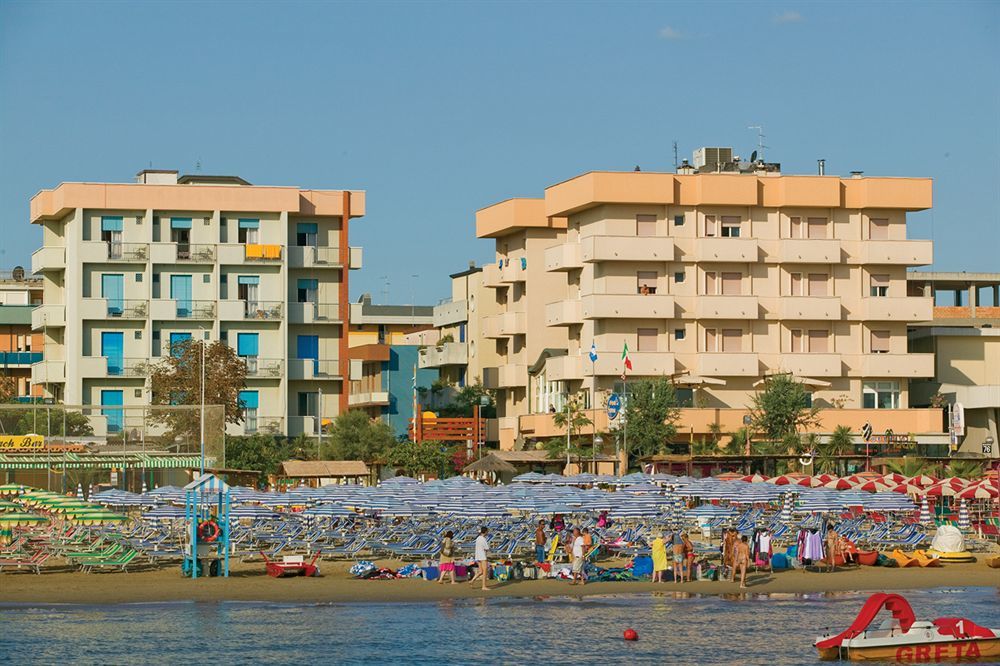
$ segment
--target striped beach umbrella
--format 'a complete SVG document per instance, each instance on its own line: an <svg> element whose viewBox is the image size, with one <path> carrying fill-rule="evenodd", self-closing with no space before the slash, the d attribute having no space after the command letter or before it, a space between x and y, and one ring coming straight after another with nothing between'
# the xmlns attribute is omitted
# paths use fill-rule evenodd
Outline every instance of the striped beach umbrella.
<svg viewBox="0 0 1000 666"><path fill-rule="evenodd" d="M966 499L962 498L960 501L959 516L959 529L965 531L969 530L971 526L968 508Z"/></svg>
<svg viewBox="0 0 1000 666"><path fill-rule="evenodd" d="M792 522L793 498L790 493L785 495L782 511L779 519L781 523L788 524Z"/></svg>
<svg viewBox="0 0 1000 666"><path fill-rule="evenodd" d="M78 483L77 489L76 492L76 497L81 498L83 498L83 490L82 483Z"/></svg>
<svg viewBox="0 0 1000 666"><path fill-rule="evenodd" d="M929 507L929 503L928 499L925 495L922 499L919 517L919 522L922 524L929 524L932 522Z"/></svg>

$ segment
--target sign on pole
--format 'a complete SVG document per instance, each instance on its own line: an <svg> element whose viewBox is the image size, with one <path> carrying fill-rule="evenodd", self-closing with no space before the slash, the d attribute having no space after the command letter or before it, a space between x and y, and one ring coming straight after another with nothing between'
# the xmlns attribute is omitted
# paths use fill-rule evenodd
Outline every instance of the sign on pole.
<svg viewBox="0 0 1000 666"><path fill-rule="evenodd" d="M621 407L622 405L620 396L616 393L612 393L608 398L607 403L607 411L609 420L613 420L618 416L621 411Z"/></svg>
<svg viewBox="0 0 1000 666"><path fill-rule="evenodd" d="M873 429L870 423L866 422L862 427L862 432L863 438L866 442L870 441L873 433Z"/></svg>

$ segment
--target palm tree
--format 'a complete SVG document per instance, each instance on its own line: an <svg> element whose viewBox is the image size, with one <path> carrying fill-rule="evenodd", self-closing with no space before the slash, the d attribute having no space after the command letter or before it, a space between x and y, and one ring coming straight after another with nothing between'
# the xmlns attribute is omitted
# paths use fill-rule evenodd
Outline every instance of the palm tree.
<svg viewBox="0 0 1000 666"><path fill-rule="evenodd" d="M565 450L567 461L567 468L570 463L571 443L574 432L578 432L584 427L592 424L582 407L580 400L575 396L569 398L561 410L553 414L553 421L556 426L566 430L566 445Z"/></svg>
<svg viewBox="0 0 1000 666"><path fill-rule="evenodd" d="M886 465L890 471L900 474L908 478L924 474L935 476L939 473L939 466L929 463L926 459L915 457L905 457L890 462Z"/></svg>
<svg viewBox="0 0 1000 666"><path fill-rule="evenodd" d="M947 473L953 476L965 479L974 479L983 476L984 470L983 465L974 461L968 460L953 460L948 463L946 469Z"/></svg>
<svg viewBox="0 0 1000 666"><path fill-rule="evenodd" d="M841 465L837 457L853 453L854 444L850 426L838 425L827 440L818 444L816 448L818 460L817 469L823 472L831 472L840 475L841 471Z"/></svg>
<svg viewBox="0 0 1000 666"><path fill-rule="evenodd" d="M725 453L729 455L739 455L743 453L746 446L746 442L753 436L747 427L743 427L730 434L730 439L727 443L724 448Z"/></svg>

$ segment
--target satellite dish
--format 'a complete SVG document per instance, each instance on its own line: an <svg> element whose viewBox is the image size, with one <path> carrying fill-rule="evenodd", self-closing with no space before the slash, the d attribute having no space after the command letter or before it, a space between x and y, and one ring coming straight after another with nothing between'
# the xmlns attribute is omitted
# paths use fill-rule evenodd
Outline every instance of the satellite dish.
<svg viewBox="0 0 1000 666"><path fill-rule="evenodd" d="M755 150L751 153L750 162L752 163L756 163L757 159L757 151Z"/></svg>

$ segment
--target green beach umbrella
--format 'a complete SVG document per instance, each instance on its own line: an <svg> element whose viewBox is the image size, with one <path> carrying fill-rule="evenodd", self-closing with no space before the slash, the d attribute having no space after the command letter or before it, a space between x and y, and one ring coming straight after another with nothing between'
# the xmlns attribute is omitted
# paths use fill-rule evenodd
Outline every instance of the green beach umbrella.
<svg viewBox="0 0 1000 666"><path fill-rule="evenodd" d="M10 512L6 513L0 513L0 527L29 526L48 522L49 518L35 514L15 512Z"/></svg>
<svg viewBox="0 0 1000 666"><path fill-rule="evenodd" d="M20 511L22 507L16 503L5 500L0 499L0 512Z"/></svg>
<svg viewBox="0 0 1000 666"><path fill-rule="evenodd" d="M36 490L37 489L20 484L11 483L9 484L0 485L0 496L19 495Z"/></svg>
<svg viewBox="0 0 1000 666"><path fill-rule="evenodd" d="M69 522L86 525L93 525L122 522L128 519L126 516L107 511L91 511L91 512L71 514L67 516Z"/></svg>

